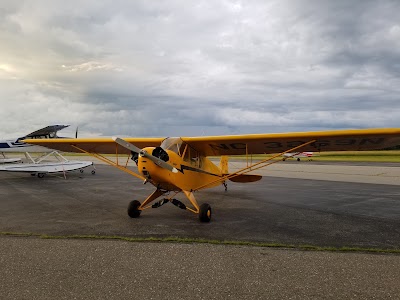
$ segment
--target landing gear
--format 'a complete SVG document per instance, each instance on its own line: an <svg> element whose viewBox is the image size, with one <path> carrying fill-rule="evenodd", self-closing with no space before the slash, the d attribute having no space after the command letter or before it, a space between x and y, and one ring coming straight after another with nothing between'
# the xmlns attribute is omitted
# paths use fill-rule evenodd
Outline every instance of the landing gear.
<svg viewBox="0 0 400 300"><path fill-rule="evenodd" d="M211 210L211 206L209 204L205 203L204 203L200 206L199 211L199 218L201 222L210 222L211 218L212 211Z"/></svg>
<svg viewBox="0 0 400 300"><path fill-rule="evenodd" d="M166 191L160 189L156 189L142 204L138 200L134 200L129 203L127 211L129 216L132 218L138 218L143 210L150 208L159 208L167 203L171 203L181 209L189 211L199 216L199 220L206 223L210 222L212 213L211 207L208 203L204 203L201 205L198 204L191 191L182 191L187 197L189 201L193 207L187 205L177 199L171 197L169 198L164 198L152 204L151 203L159 197L166 193Z"/></svg>
<svg viewBox="0 0 400 300"><path fill-rule="evenodd" d="M127 211L129 216L132 218L138 218L140 215L141 214L141 210L137 209L140 207L141 203L137 200L134 200L129 203Z"/></svg>
<svg viewBox="0 0 400 300"><path fill-rule="evenodd" d="M39 173L37 174L38 178L42 178L46 175L43 173Z"/></svg>

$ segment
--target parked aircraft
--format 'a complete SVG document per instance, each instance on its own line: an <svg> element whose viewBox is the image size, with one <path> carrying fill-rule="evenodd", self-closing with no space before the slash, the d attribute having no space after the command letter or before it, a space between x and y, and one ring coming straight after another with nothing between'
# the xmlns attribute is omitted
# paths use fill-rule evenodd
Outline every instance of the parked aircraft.
<svg viewBox="0 0 400 300"><path fill-rule="evenodd" d="M70 161L63 156L56 150L41 146L26 143L22 141L27 138L34 139L58 139L57 132L69 126L70 125L51 125L33 132L21 138L14 140L0 141L0 152L3 157L0 161L3 165L0 165L0 171L17 172L24 172L31 173L31 175L36 175L40 178L43 178L45 174L52 173L61 172L65 173L70 171L79 170L82 172L84 168L94 165L92 161ZM21 163L23 159L14 157L10 158L5 156L5 153L23 153L25 156L28 163ZM40 157L33 157L31 153L40 153ZM57 161L48 161L50 157L55 158ZM95 174L94 168L91 174Z"/></svg>
<svg viewBox="0 0 400 300"><path fill-rule="evenodd" d="M289 158L294 158L298 160L296 161L300 161L301 158L308 158L308 160L312 160L312 157L315 156L314 152L295 152L293 153L287 153L283 154L283 161L284 161Z"/></svg>
<svg viewBox="0 0 400 300"><path fill-rule="evenodd" d="M128 215L133 218L139 217L142 212L149 208L157 208L169 202L180 208L197 214L201 222L210 222L212 212L211 207L207 202L199 205L194 196L194 192L222 184L226 187L226 180L237 182L253 182L261 179L261 175L254 175L248 173L280 161L275 159L285 154L300 151L318 152L323 151L368 150L382 149L400 145L400 128L384 129L340 130L331 131L246 135L228 136L176 137L162 138L99 138L91 139L87 138L71 139L30 139L25 142L43 146L67 152L82 152L93 156L154 186L156 190L141 203L137 200L131 201L128 206ZM278 153L261 161L250 164L246 167L233 173L229 173L227 155L245 155L249 157L254 154L269 154ZM128 166L129 156L137 163L138 172L132 171ZM191 206L187 205L174 197L183 192ZM210 161L209 156L221 156L220 165L216 165ZM115 154L117 158L116 162L101 154ZM126 163L121 165L119 157L126 157ZM161 200L154 202L162 196Z"/></svg>
<svg viewBox="0 0 400 300"><path fill-rule="evenodd" d="M21 141L24 139L45 139L58 138L57 132L69 126L70 125L51 125L38 130L31 133L23 137L18 138L13 140L8 140L0 141L0 153L15 153L47 153L55 150L44 147L36 145L28 144Z"/></svg>

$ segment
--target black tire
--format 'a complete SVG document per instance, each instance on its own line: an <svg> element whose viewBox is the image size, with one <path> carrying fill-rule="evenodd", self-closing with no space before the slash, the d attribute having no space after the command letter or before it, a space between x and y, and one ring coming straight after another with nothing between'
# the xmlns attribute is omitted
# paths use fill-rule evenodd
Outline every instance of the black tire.
<svg viewBox="0 0 400 300"><path fill-rule="evenodd" d="M300 158L297 158L297 161L300 161Z"/></svg>
<svg viewBox="0 0 400 300"><path fill-rule="evenodd" d="M134 200L129 203L127 211L129 216L132 218L138 218L140 215L141 214L141 210L137 209L140 207L141 203L137 200Z"/></svg>
<svg viewBox="0 0 400 300"><path fill-rule="evenodd" d="M42 178L46 175L43 173L39 173L37 174L38 178Z"/></svg>
<svg viewBox="0 0 400 300"><path fill-rule="evenodd" d="M211 206L209 204L205 203L204 203L200 206L199 211L199 218L201 222L210 222L212 214Z"/></svg>
<svg viewBox="0 0 400 300"><path fill-rule="evenodd" d="M82 169L79 170L81 174L82 173L85 171Z"/></svg>
<svg viewBox="0 0 400 300"><path fill-rule="evenodd" d="M93 175L96 173L95 170L92 170L91 173Z"/></svg>

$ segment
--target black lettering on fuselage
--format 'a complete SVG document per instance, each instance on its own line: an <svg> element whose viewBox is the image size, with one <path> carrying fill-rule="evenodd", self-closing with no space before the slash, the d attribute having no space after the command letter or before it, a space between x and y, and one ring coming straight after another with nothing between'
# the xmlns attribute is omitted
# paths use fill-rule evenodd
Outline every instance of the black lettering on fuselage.
<svg viewBox="0 0 400 300"><path fill-rule="evenodd" d="M237 150L241 150L246 149L246 144L242 143L233 143L229 145L231 146L230 147L233 149Z"/></svg>
<svg viewBox="0 0 400 300"><path fill-rule="evenodd" d="M318 149L320 149L327 146L330 146L330 141L318 140L317 141L311 144L314 147Z"/></svg>
<svg viewBox="0 0 400 300"><path fill-rule="evenodd" d="M216 145L214 144L209 144L210 147L214 150L228 150L231 149L227 146L229 145L223 144Z"/></svg>
<svg viewBox="0 0 400 300"><path fill-rule="evenodd" d="M338 146L352 146L375 145L379 145L385 143L385 138L365 138L359 140L355 138L341 138L343 139L327 140L318 140L309 145L316 149L321 149L333 147ZM298 147L306 143L306 142L298 140L296 141L279 142L277 141L265 142L263 143L266 150L271 149L278 150L283 149L287 150L293 148ZM223 143L221 144L208 144L212 149L216 151L227 150L246 150L246 143L233 143L227 144Z"/></svg>
<svg viewBox="0 0 400 300"><path fill-rule="evenodd" d="M246 144L244 143L233 143L229 144L209 144L209 145L212 149L216 151L227 150L245 150L246 148Z"/></svg>
<svg viewBox="0 0 400 300"><path fill-rule="evenodd" d="M267 143L263 143L265 144L267 149L270 148L274 149L278 148L282 148L283 147L282 143L278 142L265 142Z"/></svg>
<svg viewBox="0 0 400 300"><path fill-rule="evenodd" d="M290 141L287 143L287 147L290 148L294 148L302 145L306 143L303 141Z"/></svg>
<svg viewBox="0 0 400 300"><path fill-rule="evenodd" d="M385 139L384 138L380 138L373 140L375 139L369 139L365 138L367 139L362 139L359 144L360 145L372 144L375 145L381 144L383 143Z"/></svg>
<svg viewBox="0 0 400 300"><path fill-rule="evenodd" d="M347 146L356 144L356 139L340 139L335 141L335 145L342 146Z"/></svg>

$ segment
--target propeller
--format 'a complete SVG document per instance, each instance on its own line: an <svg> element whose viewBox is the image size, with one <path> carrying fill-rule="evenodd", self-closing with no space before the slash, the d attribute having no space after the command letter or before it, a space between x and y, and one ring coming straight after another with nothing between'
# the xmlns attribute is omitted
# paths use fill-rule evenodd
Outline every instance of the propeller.
<svg viewBox="0 0 400 300"><path fill-rule="evenodd" d="M75 137L77 140L78 136L78 126L76 128Z"/></svg>
<svg viewBox="0 0 400 300"><path fill-rule="evenodd" d="M159 166L168 170L174 173L177 173L178 171L177 169L159 158L152 155L130 143L120 138L116 137L112 137L112 138L116 143L129 150L137 153L141 156L145 157L149 159Z"/></svg>

